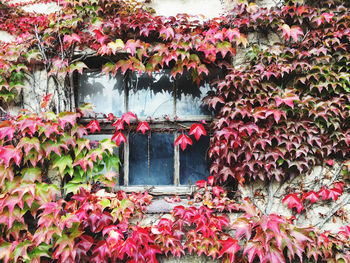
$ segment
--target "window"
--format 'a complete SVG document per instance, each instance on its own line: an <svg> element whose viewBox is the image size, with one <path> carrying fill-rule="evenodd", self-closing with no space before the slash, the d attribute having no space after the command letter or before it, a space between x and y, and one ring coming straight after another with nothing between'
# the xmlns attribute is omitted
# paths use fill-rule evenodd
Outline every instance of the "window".
<svg viewBox="0 0 350 263"><path fill-rule="evenodd" d="M209 84L209 80L200 82L199 86L193 82L190 72L186 72L175 80L170 76L170 70L164 69L159 72L153 73L151 77L149 75L136 72L124 74L118 72L116 76L103 74L98 71L86 71L78 77L77 90L77 101L78 105L89 102L96 106L95 111L100 119L110 112L119 117L125 112L132 112L137 115L139 120L148 120L152 131L145 134L137 133L133 130L127 134L127 143L119 146L118 153L123 165L119 181L119 186L134 190L146 186L155 189L159 186L170 191L175 189L176 193L186 192L197 180L206 179L209 174L209 163L208 158L209 136L202 137L197 142L193 137L193 144L184 151L174 146L175 139L179 136L179 129L189 128L191 124L202 120L211 121L213 113L206 108L202 106L202 100L208 93L213 91ZM99 139L110 138L115 129L110 124L102 127ZM92 139L97 138L96 135L92 135Z"/></svg>

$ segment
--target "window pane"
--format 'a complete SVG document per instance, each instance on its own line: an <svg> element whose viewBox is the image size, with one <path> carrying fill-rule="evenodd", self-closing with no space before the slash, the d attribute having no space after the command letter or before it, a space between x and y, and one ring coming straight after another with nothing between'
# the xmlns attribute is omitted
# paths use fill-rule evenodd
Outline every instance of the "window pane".
<svg viewBox="0 0 350 263"><path fill-rule="evenodd" d="M130 135L129 144L129 185L172 185L174 182L174 138L173 134L155 134L153 132L149 138L148 135L136 134Z"/></svg>
<svg viewBox="0 0 350 263"><path fill-rule="evenodd" d="M151 77L147 74L141 74L134 72L131 77L131 85L129 91L129 110L138 115L138 117L160 117L164 115L173 115L173 80L171 79L170 70L162 70L159 72L154 72Z"/></svg>
<svg viewBox="0 0 350 263"><path fill-rule="evenodd" d="M97 113L101 113L105 114L112 113L117 116L121 116L124 111L124 98L123 79L123 75L120 73L116 74L116 76L93 72L91 73L84 73L80 76L79 80L78 95L78 105L89 102L96 106L95 111Z"/></svg>
<svg viewBox="0 0 350 263"><path fill-rule="evenodd" d="M177 94L176 107L176 115L180 117L185 116L211 115L211 113L207 107L202 107L202 100L209 92L214 90L210 88L209 81L201 81L199 85L195 82L194 83L192 77L189 72L185 72L182 76L178 78L177 83L177 89L176 96Z"/></svg>
<svg viewBox="0 0 350 263"><path fill-rule="evenodd" d="M99 142L107 138L110 139L111 139L112 135L110 134L91 134L83 137L87 138L90 142L91 148L95 148L98 147ZM116 156L118 156L122 164L123 162L123 150L124 146L123 143L118 147L114 147L113 151ZM122 185L124 184L123 169L122 165L119 166L118 181L118 185ZM100 173L103 174L107 172L106 166ZM115 171L115 169L113 168L111 169Z"/></svg>
<svg viewBox="0 0 350 263"><path fill-rule="evenodd" d="M193 140L193 144L185 149L185 151L180 150L180 184L182 185L195 184L198 180L205 179L209 176L209 165L208 156L209 140L209 136L203 136L197 141Z"/></svg>

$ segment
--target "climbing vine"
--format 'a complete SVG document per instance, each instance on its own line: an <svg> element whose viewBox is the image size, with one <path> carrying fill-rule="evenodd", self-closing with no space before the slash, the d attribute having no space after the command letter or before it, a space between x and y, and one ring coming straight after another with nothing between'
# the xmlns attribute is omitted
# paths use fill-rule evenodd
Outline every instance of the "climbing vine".
<svg viewBox="0 0 350 263"><path fill-rule="evenodd" d="M46 81L41 88L32 80L37 105L36 112L21 111L15 116L5 115L0 125L0 257L3 262L157 262L160 255L181 257L187 253L207 256L225 262L350 262L349 243L350 228L345 226L336 234L322 232L313 226L305 228L294 225L295 216L289 218L259 210L252 200L240 197L235 184L246 185L256 180L281 182L308 172L316 165L334 166L334 160L341 162L342 177L317 189L301 186L297 189L291 189L280 200L296 214L305 213L316 201L335 201L348 190L347 181L350 170L350 59L349 2L336 0L312 1L291 0L270 9L245 1L232 7L221 18L205 20L185 14L169 17L157 16L147 4L132 0L34 1L30 4L55 3L58 11L48 14L37 14L24 11L27 4L5 0L0 5L0 30L8 32L14 39L10 42L0 42L0 108L5 112L19 101L28 80L39 70L46 72ZM110 113L103 120L116 129L111 141L107 139L95 145L83 136L100 130L101 119L92 114L91 104L76 109L72 99L74 92L73 75L82 73L91 57L102 57L106 62L100 68L104 74L113 74L137 71L149 74L170 67L173 79L187 71L192 74L193 81L198 83L209 74L210 68L219 68L228 74L212 82L216 92L203 101L218 114L210 128L212 134L209 155L212 161L209 178L196 183L197 189L188 207L176 206L169 216L152 225L144 225L142 219L152 199L148 193L129 193L114 191L120 164L119 158L113 152L113 148L126 141L125 132L134 124L136 132L150 132L149 123L129 112L117 117ZM196 123L181 133L174 143L183 150L194 143L189 135L197 139L208 134L202 123ZM49 173L57 173L61 178L60 188L50 180ZM94 116L85 127L78 120L85 116ZM179 201L177 196L166 199L172 203ZM235 213L236 217L230 219L227 213ZM244 59L238 60L244 52Z"/></svg>

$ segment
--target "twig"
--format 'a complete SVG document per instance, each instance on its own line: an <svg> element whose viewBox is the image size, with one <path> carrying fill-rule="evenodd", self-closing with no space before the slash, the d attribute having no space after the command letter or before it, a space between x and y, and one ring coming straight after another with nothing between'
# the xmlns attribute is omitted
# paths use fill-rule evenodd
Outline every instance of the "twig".
<svg viewBox="0 0 350 263"><path fill-rule="evenodd" d="M39 35L38 34L37 27L35 24L35 34L38 41L38 46L39 50L45 61L45 62L49 61L47 59L47 57L44 50L42 45L41 42ZM45 65L47 64L45 63L44 63Z"/></svg>
<svg viewBox="0 0 350 263"><path fill-rule="evenodd" d="M346 196L341 203L335 205L330 211L324 220L316 224L319 228L322 228L327 221L337 212L340 208L348 203L349 203L350 199L350 195Z"/></svg>
<svg viewBox="0 0 350 263"><path fill-rule="evenodd" d="M0 109L3 113L7 113L7 111L5 111L0 105Z"/></svg>
<svg viewBox="0 0 350 263"><path fill-rule="evenodd" d="M265 215L266 215L265 211L260 207L258 205L255 201L254 198L253 188L252 185L250 188L251 192L250 196L252 197L250 199L254 206Z"/></svg>
<svg viewBox="0 0 350 263"><path fill-rule="evenodd" d="M343 164L340 164L339 168L335 173L331 173L333 174L333 177L331 181L331 184L333 184L336 179L337 179L343 168Z"/></svg>
<svg viewBox="0 0 350 263"><path fill-rule="evenodd" d="M63 61L64 57L64 54L63 45L59 30L60 30L60 14L61 8L60 8L59 8L57 16L57 32L60 45L61 49L61 58ZM57 3L59 7L60 7L60 1L58 0L58 2Z"/></svg>
<svg viewBox="0 0 350 263"><path fill-rule="evenodd" d="M276 190L273 195L273 197L277 197L277 194L281 189L284 184L287 180L288 179L283 179L280 184L278 188Z"/></svg>

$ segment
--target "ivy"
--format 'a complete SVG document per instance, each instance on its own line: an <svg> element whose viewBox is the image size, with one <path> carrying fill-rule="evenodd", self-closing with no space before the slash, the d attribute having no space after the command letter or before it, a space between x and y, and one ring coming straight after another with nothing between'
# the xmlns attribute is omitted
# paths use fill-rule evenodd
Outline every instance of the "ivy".
<svg viewBox="0 0 350 263"><path fill-rule="evenodd" d="M344 227L335 235L321 231L314 227L303 228L295 225L293 219L274 214L264 214L248 199L240 199L238 192L228 191L221 186L233 181L243 185L255 180L280 181L308 172L316 165L332 166L335 159L343 161L345 179L350 172L350 110L350 65L349 2L340 0L316 1L287 1L282 5L269 9L245 1L229 10L220 18L202 21L188 14L180 14L175 17L156 16L150 8L138 1L48 1L36 0L32 3L57 3L61 10L51 14L31 14L23 11L23 3L15 4L4 0L0 5L0 28L16 37L14 42L0 44L0 105L7 110L24 88L25 79L39 68L45 71L48 79L44 94L36 94L44 98L37 113L21 112L15 116L7 116L0 124L0 259L4 262L40 262L44 260L55 262L157 262L159 255L180 257L186 253L200 255L229 262L290 262L294 261L335 262L349 262L349 227ZM96 56L109 59L100 69L106 74L133 71L151 73L170 67L173 79L187 71L191 72L194 81L198 82L209 74L209 68L217 67L228 73L224 77L213 82L216 92L203 101L217 111L217 116L211 128L212 134L209 155L212 161L209 179L196 182L197 190L188 207L176 206L171 213L171 218L163 218L151 226L133 222L143 216L153 197L146 192L128 194L122 191L113 192L117 176L120 162L112 148L126 141L124 133L136 125L136 131L144 133L150 130L149 122L139 122L132 112L125 113L119 118L111 114L105 117L116 130L111 140L105 140L95 144L84 138L85 134L102 130L97 115L85 127L77 120L91 113L91 105L84 105L76 110L70 104L54 105L55 100L62 101L63 95L73 93L72 80L74 72L80 73L88 67L87 58ZM324 185L319 189L303 189L286 193L282 202L299 213L304 213L316 202L335 201L346 191L346 181ZM196 123L184 130L174 143L183 149L195 143L188 135L194 135L196 140L208 134L201 123ZM279 38L273 45L255 45L247 40L253 33L264 39L274 35ZM56 172L63 183L58 187L50 181L49 172ZM231 64L237 53L246 53L244 64ZM237 218L230 220L225 212L236 212ZM51 79L57 85L51 94L49 87ZM167 198L170 203L178 202L179 197Z"/></svg>

